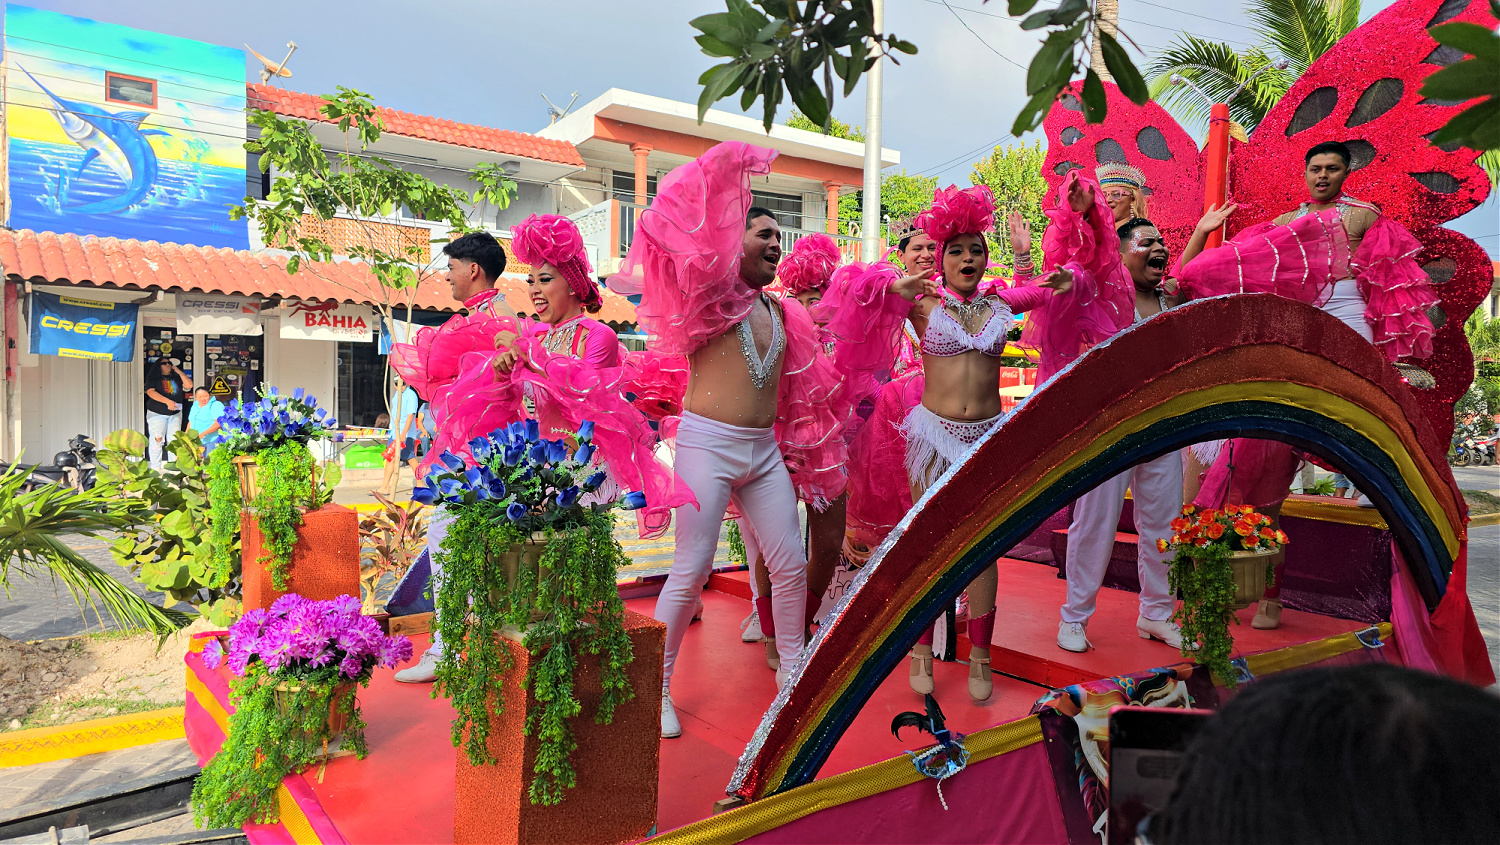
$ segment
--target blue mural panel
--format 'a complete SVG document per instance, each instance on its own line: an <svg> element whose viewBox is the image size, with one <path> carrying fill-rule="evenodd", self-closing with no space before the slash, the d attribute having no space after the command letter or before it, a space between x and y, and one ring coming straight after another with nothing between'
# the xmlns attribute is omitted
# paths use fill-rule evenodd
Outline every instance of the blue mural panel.
<svg viewBox="0 0 1500 845"><path fill-rule="evenodd" d="M6 132L9 149L10 227L216 247L248 248L248 225L228 219L227 210L245 197L245 107L244 54L239 50L7 3L5 20Z"/></svg>

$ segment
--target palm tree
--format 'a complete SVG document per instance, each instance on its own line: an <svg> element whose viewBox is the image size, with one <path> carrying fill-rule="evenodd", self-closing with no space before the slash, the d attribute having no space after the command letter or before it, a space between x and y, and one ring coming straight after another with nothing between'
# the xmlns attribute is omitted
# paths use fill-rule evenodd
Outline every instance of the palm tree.
<svg viewBox="0 0 1500 845"><path fill-rule="evenodd" d="M64 534L104 537L138 523L142 512L133 501L104 486L80 493L49 484L29 492L21 492L28 472L14 464L0 474L0 588L8 597L12 572L31 580L45 573L64 584L82 612L90 609L101 623L105 614L124 627L147 629L161 636L175 631L188 621L186 615L151 604L77 553L61 539Z"/></svg>
<svg viewBox="0 0 1500 845"><path fill-rule="evenodd" d="M1153 98L1180 117L1204 123L1208 117L1208 104L1185 86L1171 86L1170 77L1178 74L1194 83L1217 102L1225 102L1235 89L1257 72L1283 58L1289 65L1284 71L1271 67L1253 80L1244 92L1229 102L1232 119L1248 131L1254 128L1308 67L1359 24L1360 0L1248 0L1247 13L1261 44L1238 52L1227 44L1183 33L1147 67Z"/></svg>
<svg viewBox="0 0 1500 845"><path fill-rule="evenodd" d="M1096 30L1106 32L1113 37L1118 38L1118 0L1096 0L1094 13ZM1102 43L1097 35L1092 39L1090 68L1104 81L1114 81L1108 70L1102 54Z"/></svg>

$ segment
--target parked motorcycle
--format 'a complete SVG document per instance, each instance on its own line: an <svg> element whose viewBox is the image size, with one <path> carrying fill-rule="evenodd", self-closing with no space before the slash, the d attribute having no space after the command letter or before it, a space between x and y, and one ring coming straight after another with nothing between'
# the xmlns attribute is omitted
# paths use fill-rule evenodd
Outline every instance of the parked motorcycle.
<svg viewBox="0 0 1500 845"><path fill-rule="evenodd" d="M1450 466L1461 467L1469 466L1473 459L1472 439L1460 434L1454 438L1451 447L1451 454L1449 460Z"/></svg>
<svg viewBox="0 0 1500 845"><path fill-rule="evenodd" d="M1471 461L1478 466L1489 466L1495 463L1496 454L1497 438L1493 436L1487 438L1475 439Z"/></svg>
<svg viewBox="0 0 1500 845"><path fill-rule="evenodd" d="M22 489L26 491L37 489L44 485L52 485L64 487L80 492L92 489L95 485L97 472L96 447L86 435L80 434L68 441L68 451L56 453L51 464L43 465L20 465L28 469L28 477Z"/></svg>

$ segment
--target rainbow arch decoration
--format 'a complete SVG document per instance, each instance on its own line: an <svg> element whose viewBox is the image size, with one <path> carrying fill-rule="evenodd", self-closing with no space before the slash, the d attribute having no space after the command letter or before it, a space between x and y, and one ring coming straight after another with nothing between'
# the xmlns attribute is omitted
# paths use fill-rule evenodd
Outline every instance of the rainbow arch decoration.
<svg viewBox="0 0 1500 845"><path fill-rule="evenodd" d="M1380 507L1428 613L1475 623L1462 586L1467 544L1467 509L1445 460L1447 443L1435 435L1410 388L1370 345L1345 325L1311 306L1265 294L1212 298L1170 310L1093 349L1026 400L915 506L877 551L818 634L797 680L783 689L745 750L727 792L753 801L812 782L840 735L923 629L989 562L1002 555L1070 500L1128 467L1201 440L1248 435L1288 442L1339 466Z"/></svg>

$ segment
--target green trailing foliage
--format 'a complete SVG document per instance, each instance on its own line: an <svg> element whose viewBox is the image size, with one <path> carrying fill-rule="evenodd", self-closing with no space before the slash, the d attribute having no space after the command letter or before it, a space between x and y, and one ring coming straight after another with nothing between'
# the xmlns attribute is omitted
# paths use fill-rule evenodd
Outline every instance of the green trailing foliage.
<svg viewBox="0 0 1500 845"><path fill-rule="evenodd" d="M98 454L100 482L122 492L140 505L148 519L117 534L110 546L114 560L144 586L165 595L168 607L185 602L215 625L226 625L239 614L241 588L238 561L239 536L237 518L227 533L217 537L213 531L209 467L196 431L177 432L167 445L168 460L158 472L144 458L148 441L139 430L122 429L107 436Z"/></svg>
<svg viewBox="0 0 1500 845"><path fill-rule="evenodd" d="M306 445L295 441L287 442L256 452L258 492L252 505L263 539L264 551L259 561L265 564L276 590L286 590L291 559L297 540L297 532L303 522L302 509L316 506L314 494L314 460Z"/></svg>
<svg viewBox="0 0 1500 845"><path fill-rule="evenodd" d="M275 792L286 776L318 762L327 751L325 743L330 739L328 717L335 707L347 717L340 749L353 751L360 760L366 756L365 723L357 706L354 683L338 678L297 682L278 695L278 680L259 663L251 663L245 675L231 680L231 695L235 710L229 717L229 733L217 754L195 781L191 799L195 822L200 829L233 828L249 823L273 823L279 820ZM368 687L368 676L359 683Z"/></svg>
<svg viewBox="0 0 1500 845"><path fill-rule="evenodd" d="M503 554L528 540L515 524L474 511L463 512L452 522L439 554L445 576L437 601L440 636L447 643L464 643L464 648L446 648L438 667L434 694L450 697L456 712L451 737L475 766L495 762L488 750L491 701L500 712L503 677L511 667L510 655L498 637L506 626L524 631L523 647L536 656L522 684L537 700L527 714L525 733L540 740L528 796L536 804L559 804L565 790L575 786L575 772L569 756L576 746L570 722L583 711L573 685L579 656L600 655L603 697L592 719L602 725L612 721L616 707L634 696L625 671L634 655L623 622L624 609L614 582L616 569L630 562L614 537L611 512L590 510L580 517L582 525L538 535L544 547L535 573L523 566L513 586L495 562Z"/></svg>
<svg viewBox="0 0 1500 845"><path fill-rule="evenodd" d="M234 455L228 448L219 448L209 453L206 469L209 512L211 567L213 579L227 579L240 570L239 536L242 501L237 469L232 462Z"/></svg>
<svg viewBox="0 0 1500 845"><path fill-rule="evenodd" d="M146 629L164 638L187 623L187 615L149 603L79 554L62 539L67 535L79 535L105 540L116 532L138 530L150 517L139 500L122 494L114 485L103 483L83 492L48 484L29 491L23 490L29 474L26 468L13 464L0 473L0 587L8 597L12 574L29 580L45 575L63 583L83 614L91 610L101 625L106 616L125 628Z"/></svg>

